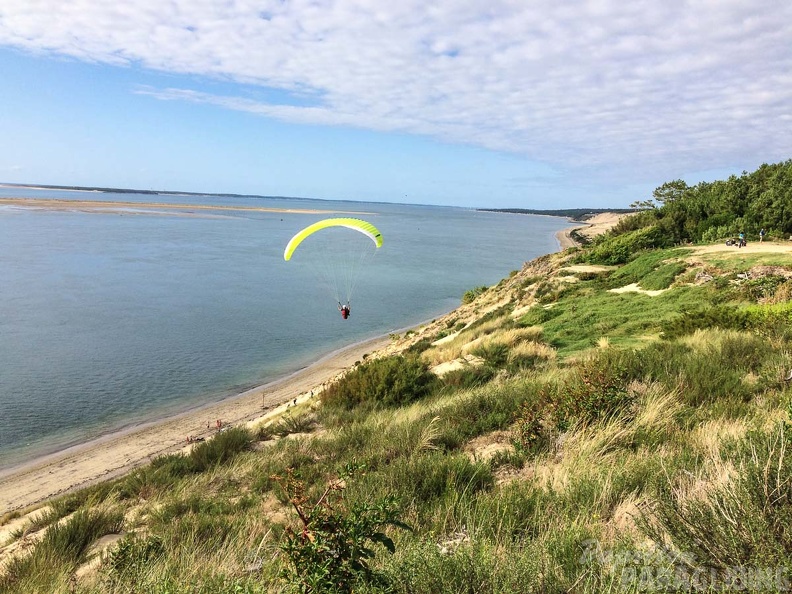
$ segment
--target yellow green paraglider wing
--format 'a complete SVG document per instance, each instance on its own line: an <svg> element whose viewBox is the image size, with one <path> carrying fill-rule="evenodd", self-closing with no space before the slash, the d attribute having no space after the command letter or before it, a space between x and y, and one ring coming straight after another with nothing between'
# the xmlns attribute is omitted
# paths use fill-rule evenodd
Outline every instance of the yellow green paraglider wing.
<svg viewBox="0 0 792 594"><path fill-rule="evenodd" d="M353 218L329 218L317 222L299 231L288 243L284 252L284 258L287 262L291 259L292 255L301 242L311 235L323 229L339 226L350 228L367 236L374 242L377 248L382 247L382 235L376 227L365 221Z"/></svg>

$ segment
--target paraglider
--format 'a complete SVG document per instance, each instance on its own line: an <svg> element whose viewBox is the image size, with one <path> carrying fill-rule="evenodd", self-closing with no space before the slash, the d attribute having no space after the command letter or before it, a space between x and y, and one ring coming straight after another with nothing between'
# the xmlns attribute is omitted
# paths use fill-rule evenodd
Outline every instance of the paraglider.
<svg viewBox="0 0 792 594"><path fill-rule="evenodd" d="M348 319L351 311L350 302L360 269L365 261L372 257L382 245L383 239L379 230L369 222L357 218L340 217L321 220L297 232L288 242L284 251L284 261L290 261L297 252L295 259L306 264L313 269L318 277L333 296L344 320Z"/></svg>

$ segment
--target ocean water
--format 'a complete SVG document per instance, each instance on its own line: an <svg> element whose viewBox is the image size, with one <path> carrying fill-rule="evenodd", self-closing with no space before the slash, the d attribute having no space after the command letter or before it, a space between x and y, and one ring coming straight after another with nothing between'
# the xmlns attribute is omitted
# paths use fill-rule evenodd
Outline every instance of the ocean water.
<svg viewBox="0 0 792 594"><path fill-rule="evenodd" d="M294 199L118 194L0 188L0 197L46 197L77 200L114 200L140 203L139 207L100 213L75 210L39 210L0 206L0 469L116 429L214 401L294 372L338 348L415 325L456 308L465 289L493 284L530 259L559 249L554 233L570 224L562 218L480 212L458 208ZM145 209L148 202L348 211L377 225L384 238L384 246L361 266L353 294L351 319L341 320L334 296L317 276L317 268L297 251L291 262L283 262L283 249L289 238L303 227L331 215L223 210L162 212ZM342 238L344 248L358 249Z"/></svg>

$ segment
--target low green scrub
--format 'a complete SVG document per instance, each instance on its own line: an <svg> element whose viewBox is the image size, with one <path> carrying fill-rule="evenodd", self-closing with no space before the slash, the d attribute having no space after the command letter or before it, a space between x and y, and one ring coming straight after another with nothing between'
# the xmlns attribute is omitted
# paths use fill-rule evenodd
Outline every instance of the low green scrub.
<svg viewBox="0 0 792 594"><path fill-rule="evenodd" d="M292 591L307 594L324 592L338 594L357 592L367 586L380 590L389 587L388 576L372 567L376 552L374 545L380 544L391 554L395 552L394 541L384 532L389 526L410 530L401 520L401 511L392 497L370 504L362 503L348 506L339 493L342 489L339 483L331 483L317 502L311 502L305 491L305 486L291 475L280 479L280 485L299 519L298 529L287 528L280 548L290 562L281 574Z"/></svg>
<svg viewBox="0 0 792 594"><path fill-rule="evenodd" d="M249 450L253 441L252 433L243 428L232 428L217 434L212 438L193 447L189 455L174 454L159 457L152 460L151 469L163 478L160 482L165 482L169 479L184 477L191 474L200 473L231 460L240 453Z"/></svg>
<svg viewBox="0 0 792 594"><path fill-rule="evenodd" d="M488 290L488 287L483 285L467 291L463 294L462 301L463 304L467 304L474 301L481 295Z"/></svg>
<svg viewBox="0 0 792 594"><path fill-rule="evenodd" d="M686 270L686 265L683 263L675 262L661 265L656 269L642 278L639 284L640 287L646 290L661 290L669 288L676 278Z"/></svg>
<svg viewBox="0 0 792 594"><path fill-rule="evenodd" d="M443 375L442 381L445 386L456 389L466 389L479 387L485 385L495 376L496 372L491 366L468 366L463 368L450 371Z"/></svg>
<svg viewBox="0 0 792 594"><path fill-rule="evenodd" d="M573 298L560 301L550 309L532 308L517 323L526 326L540 324L543 329L543 339L563 356L595 346L601 338L608 338L612 345L637 346L645 343L641 336L658 334L665 321L678 317L679 311L699 309L702 303L708 303L716 292L714 288L704 287L679 287L655 297L637 293L615 293L604 291L595 291Z"/></svg>
<svg viewBox="0 0 792 594"><path fill-rule="evenodd" d="M508 359L509 347L507 344L496 342L490 342L474 348L471 352L472 354L483 359L488 366L495 368L499 368L504 367Z"/></svg>
<svg viewBox="0 0 792 594"><path fill-rule="evenodd" d="M371 493L393 495L404 506L422 506L441 499L463 493L469 496L493 488L494 478L488 464L471 462L467 455L459 453L448 453L431 451L419 456L398 458L378 471L367 474L360 488Z"/></svg>
<svg viewBox="0 0 792 594"><path fill-rule="evenodd" d="M322 403L328 406L351 409L364 404L371 407L383 406L392 407L407 404L431 394L438 384L436 376L430 372L426 363L413 356L394 356L381 359L369 361L352 370L322 393Z"/></svg>
<svg viewBox="0 0 792 594"><path fill-rule="evenodd" d="M684 488L670 484L659 492L652 517L644 517L641 525L645 533L659 545L665 545L669 537L676 550L695 555L697 564L720 569L740 567L762 568L786 566L792 554L792 461L788 452L788 437L782 425L769 433L752 433L736 444L724 462L730 462L739 470L728 477L720 476L703 497L683 497Z"/></svg>
<svg viewBox="0 0 792 594"><path fill-rule="evenodd" d="M608 287L618 287L639 282L641 287L648 290L666 288L670 285L670 281L664 286L654 287L646 286L647 282L651 285L660 283L660 279L667 278L672 270L680 268L684 270L684 264L668 261L683 257L691 250L675 248L677 249L653 250L647 250L636 255L626 264L608 276ZM659 269L663 269L667 266L673 266L660 273ZM654 275L657 280L651 280Z"/></svg>
<svg viewBox="0 0 792 594"><path fill-rule="evenodd" d="M540 385L526 383L518 379L494 387L486 386L460 396L448 406L439 411L440 423L440 431L435 443L447 450L457 449L470 440L486 433L507 428L515 421L517 412L524 402L536 399L541 389Z"/></svg>
<svg viewBox="0 0 792 594"><path fill-rule="evenodd" d="M672 339L687 335L701 329L714 328L743 330L749 326L749 315L745 310L734 305L717 305L706 308L697 308L672 317L660 322L661 336L666 339Z"/></svg>
<svg viewBox="0 0 792 594"><path fill-rule="evenodd" d="M668 247L673 244L673 238L667 237L658 226L645 227L619 235L606 234L597 239L591 247L586 249L575 260L579 262L586 262L594 264L612 265L623 264L629 261L637 253L649 249Z"/></svg>

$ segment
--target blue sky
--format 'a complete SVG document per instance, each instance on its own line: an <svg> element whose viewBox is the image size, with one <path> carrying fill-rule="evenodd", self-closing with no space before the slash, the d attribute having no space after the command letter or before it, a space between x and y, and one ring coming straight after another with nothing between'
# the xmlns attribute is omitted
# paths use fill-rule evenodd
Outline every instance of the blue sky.
<svg viewBox="0 0 792 594"><path fill-rule="evenodd" d="M625 207L666 181L681 178L693 184L792 158L792 3L785 0L652 1L444 0L434 6L418 0L294 0L138 0L126 4L94 0L5 0L0 11L0 182L104 186L492 207Z"/></svg>

